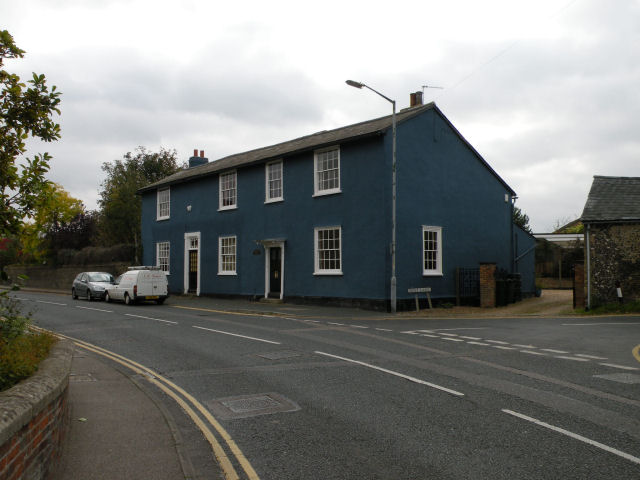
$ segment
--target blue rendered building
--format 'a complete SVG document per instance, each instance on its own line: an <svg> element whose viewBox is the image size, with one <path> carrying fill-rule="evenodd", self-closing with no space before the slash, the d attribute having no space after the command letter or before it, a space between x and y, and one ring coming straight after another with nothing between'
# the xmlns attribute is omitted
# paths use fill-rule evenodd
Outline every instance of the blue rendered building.
<svg viewBox="0 0 640 480"><path fill-rule="evenodd" d="M169 275L170 292L256 298L273 297L291 301L320 301L387 309L390 303L392 208L392 117L388 116L209 161L195 152L188 168L142 189L142 235L144 264L160 265ZM414 304L409 288L430 287L432 299L455 299L458 280L457 268L477 268L480 262L494 262L500 270L523 273L523 293L534 293L534 240L511 223L515 193L462 136L434 103L403 109L397 116L397 235L396 266L398 310Z"/></svg>

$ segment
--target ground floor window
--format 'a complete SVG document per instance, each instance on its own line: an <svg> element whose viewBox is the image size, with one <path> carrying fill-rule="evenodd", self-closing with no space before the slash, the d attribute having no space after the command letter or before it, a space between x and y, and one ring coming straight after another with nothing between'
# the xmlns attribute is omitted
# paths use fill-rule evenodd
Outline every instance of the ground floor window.
<svg viewBox="0 0 640 480"><path fill-rule="evenodd" d="M315 228L315 274L342 274L341 261L341 227L329 227L327 228Z"/></svg>
<svg viewBox="0 0 640 480"><path fill-rule="evenodd" d="M442 227L426 226L422 226L422 233L423 255L423 275L442 275Z"/></svg>
<svg viewBox="0 0 640 480"><path fill-rule="evenodd" d="M236 243L237 245L236 236L227 236L223 237L219 237L219 269L218 273L222 275L232 275L236 274Z"/></svg>
<svg viewBox="0 0 640 480"><path fill-rule="evenodd" d="M169 272L170 242L160 242L156 244L156 264L161 270L165 272Z"/></svg>

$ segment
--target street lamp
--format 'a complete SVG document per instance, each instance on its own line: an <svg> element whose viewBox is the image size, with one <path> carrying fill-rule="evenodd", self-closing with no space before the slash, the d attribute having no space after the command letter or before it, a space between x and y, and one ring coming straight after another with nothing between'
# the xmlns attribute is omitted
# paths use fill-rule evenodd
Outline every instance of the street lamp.
<svg viewBox="0 0 640 480"><path fill-rule="evenodd" d="M396 102L379 92L363 83L350 80L346 80L347 85L360 89L364 87L372 91L391 103L393 108L392 119L392 230L391 257L392 269L390 298L391 300L391 312L395 313L397 309L396 280Z"/></svg>

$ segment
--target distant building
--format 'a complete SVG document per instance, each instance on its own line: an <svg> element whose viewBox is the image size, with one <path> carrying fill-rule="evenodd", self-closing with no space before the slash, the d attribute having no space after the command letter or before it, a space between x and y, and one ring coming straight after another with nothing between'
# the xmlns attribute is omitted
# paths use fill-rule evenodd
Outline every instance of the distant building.
<svg viewBox="0 0 640 480"><path fill-rule="evenodd" d="M580 220L585 224L585 251L587 302L589 306L618 301L617 286L625 299L640 299L640 177L617 177L595 176Z"/></svg>
<svg viewBox="0 0 640 480"><path fill-rule="evenodd" d="M202 151L190 159L190 167L142 189L142 236L145 264L159 264L167 273L172 292L264 298L269 297L293 301L322 301L388 309L390 300L392 208L391 187L391 115L207 162ZM414 305L409 288L430 287L433 299L455 299L459 283L458 268L478 268L480 262L494 262L499 270L523 273L523 293L534 293L534 238L511 222L515 193L462 136L435 104L419 104L397 113L397 289L398 309Z"/></svg>

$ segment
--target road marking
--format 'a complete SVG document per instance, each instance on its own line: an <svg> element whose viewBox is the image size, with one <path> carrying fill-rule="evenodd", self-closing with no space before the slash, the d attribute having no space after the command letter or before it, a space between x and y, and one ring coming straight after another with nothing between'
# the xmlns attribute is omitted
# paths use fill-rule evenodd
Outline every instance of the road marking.
<svg viewBox="0 0 640 480"><path fill-rule="evenodd" d="M456 336L457 338L458 334L449 333L439 332L440 331L436 332L440 334L440 335L447 336Z"/></svg>
<svg viewBox="0 0 640 480"><path fill-rule="evenodd" d="M488 345L490 344L481 342L473 341L470 341L466 342L466 343L474 345L486 346L490 346ZM499 347L502 348L508 348L506 347Z"/></svg>
<svg viewBox="0 0 640 480"><path fill-rule="evenodd" d="M425 337L438 338L442 338L437 335L427 334L421 334L419 335Z"/></svg>
<svg viewBox="0 0 640 480"><path fill-rule="evenodd" d="M561 324L564 326L586 326L617 325L640 325L640 322L618 322L616 323L613 322L609 323L581 323Z"/></svg>
<svg viewBox="0 0 640 480"><path fill-rule="evenodd" d="M110 359L124 366L141 375L148 381L155 385L178 403L201 431L211 446L223 472L226 480L239 480L239 477L228 456L219 442L205 423L187 402L191 403L218 433L225 442L245 472L249 480L259 480L259 477L248 460L232 438L217 420L195 398L180 387L152 370L134 361L113 352L77 339L53 332L57 336L71 340L78 346ZM184 399L178 395L182 395Z"/></svg>
<svg viewBox="0 0 640 480"><path fill-rule="evenodd" d="M599 365L607 366L609 367L621 369L626 370L640 370L639 368L626 366L614 364L606 363L599 363Z"/></svg>
<svg viewBox="0 0 640 480"><path fill-rule="evenodd" d="M328 322L329 325L346 326L344 325L346 324L334 322Z"/></svg>
<svg viewBox="0 0 640 480"><path fill-rule="evenodd" d="M541 349L539 350L552 353L563 354L567 354L570 352L558 350L552 349Z"/></svg>
<svg viewBox="0 0 640 480"><path fill-rule="evenodd" d="M548 355L547 354L540 352L529 350L518 350L522 353L525 353L533 355L544 356Z"/></svg>
<svg viewBox="0 0 640 480"><path fill-rule="evenodd" d="M520 348L533 349L538 348L532 345L514 344L512 345L515 347Z"/></svg>
<svg viewBox="0 0 640 480"><path fill-rule="evenodd" d="M380 328L375 328L375 330L380 331L388 332L392 332L394 331L390 329Z"/></svg>
<svg viewBox="0 0 640 480"><path fill-rule="evenodd" d="M635 358L639 363L640 361L640 345L637 345L637 346L633 348L632 353Z"/></svg>
<svg viewBox="0 0 640 480"><path fill-rule="evenodd" d="M456 338L445 337L441 337L442 340L444 340L458 342L464 342L464 340Z"/></svg>
<svg viewBox="0 0 640 480"><path fill-rule="evenodd" d="M509 344L509 342L493 340L485 340L486 342L498 344L507 345Z"/></svg>
<svg viewBox="0 0 640 480"><path fill-rule="evenodd" d="M466 330L471 330L486 329L486 327L468 327L464 328L455 328L441 329L437 329L437 331L447 331Z"/></svg>
<svg viewBox="0 0 640 480"><path fill-rule="evenodd" d="M421 331L422 332L427 332L423 330L419 331L406 331L400 332L404 334L415 335L419 335Z"/></svg>
<svg viewBox="0 0 640 480"><path fill-rule="evenodd" d="M482 340L482 338L480 337L463 336L462 336L459 337L461 338L471 340Z"/></svg>
<svg viewBox="0 0 640 480"><path fill-rule="evenodd" d="M413 377L397 372L363 362L327 353L319 351L315 351L316 354L322 355L360 365L369 368L376 370L402 378L412 382L424 385L443 391L456 396L464 396L464 394L460 392Z"/></svg>
<svg viewBox="0 0 640 480"><path fill-rule="evenodd" d="M161 319L131 314L124 314L125 316L129 316L131 317L144 319L173 324L178 324L178 322Z"/></svg>
<svg viewBox="0 0 640 480"><path fill-rule="evenodd" d="M368 329L370 328L366 326L356 325L350 325L350 327L362 329Z"/></svg>
<svg viewBox="0 0 640 480"><path fill-rule="evenodd" d="M576 361L587 362L590 360L588 359L576 357L562 356L555 356L555 358L570 360Z"/></svg>
<svg viewBox="0 0 640 480"><path fill-rule="evenodd" d="M515 347L511 347L496 345L492 345L493 349L494 348L505 350L515 350ZM471 343L470 341L469 343Z"/></svg>
<svg viewBox="0 0 640 480"><path fill-rule="evenodd" d="M601 357L583 354L575 354L576 357L578 357L596 360L607 360L607 358L605 357Z"/></svg>
<svg viewBox="0 0 640 480"><path fill-rule="evenodd" d="M193 326L193 328L209 331L226 335L238 337L251 340L258 341L266 343L279 345L282 343L273 341L247 336L242 335L229 332L222 331L203 327L199 326Z"/></svg>
<svg viewBox="0 0 640 480"><path fill-rule="evenodd" d="M102 309L89 307L77 306L76 307L76 308L88 310L98 311L108 313L113 313L113 311L109 310Z"/></svg>
<svg viewBox="0 0 640 480"><path fill-rule="evenodd" d="M36 303L48 304L62 306L67 306L67 304L65 303L52 302L48 301L36 300Z"/></svg>
<svg viewBox="0 0 640 480"><path fill-rule="evenodd" d="M619 456L636 464L640 464L640 458L631 455L580 435L561 428L522 414L520 413L505 409L502 409L503 412L546 428L559 433L563 434L572 438L596 447L613 454Z"/></svg>

